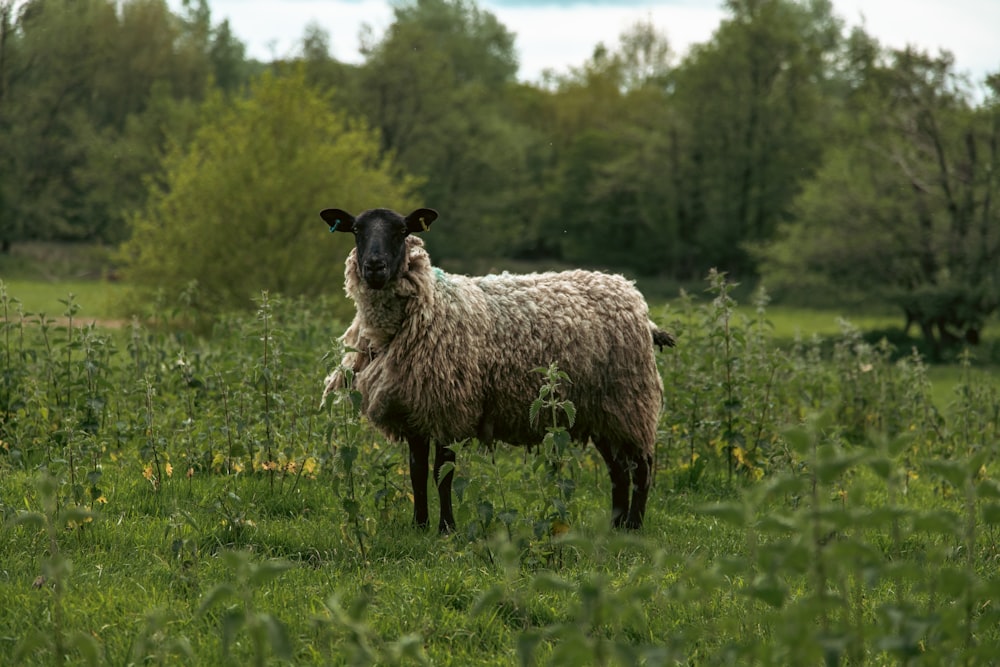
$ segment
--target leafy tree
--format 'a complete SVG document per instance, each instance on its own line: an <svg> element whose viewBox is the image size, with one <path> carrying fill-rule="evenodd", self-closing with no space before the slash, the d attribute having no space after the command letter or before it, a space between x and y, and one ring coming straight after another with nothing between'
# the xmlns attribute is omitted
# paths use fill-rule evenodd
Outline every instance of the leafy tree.
<svg viewBox="0 0 1000 667"><path fill-rule="evenodd" d="M174 146L165 159L163 182L152 182L146 207L130 218L132 237L121 247L128 277L137 284L150 289L161 287L178 294L192 279L199 283L197 305L207 311L249 307L262 289L289 295L314 295L327 292L341 279L338 267L349 247L325 235L317 212L333 205L357 212L376 203L405 209L416 205L412 193L418 182L400 175L380 154L377 136L364 125L331 108L331 98L307 86L303 73L282 77L266 74L252 84L246 98L228 102L218 93L206 101L202 111L203 123L188 146Z"/></svg>
<svg viewBox="0 0 1000 667"><path fill-rule="evenodd" d="M510 246L509 221L519 191L528 177L525 164L531 140L511 118L507 102L517 69L512 36L492 14L465 0L418 0L396 4L394 21L380 40L364 44L365 58L351 100L344 100L379 130L384 154L396 156L401 166L426 180L421 190L424 204L441 210L443 218L456 221L447 234L428 240L437 259L480 255L495 256Z"/></svg>
<svg viewBox="0 0 1000 667"><path fill-rule="evenodd" d="M725 3L732 17L724 20L708 43L696 46L674 74L672 99L681 123L678 127L683 174L681 197L687 213L685 224L703 260L735 273L752 273L756 268L745 252L744 242L771 239L778 224L790 216L790 207L802 184L819 166L834 103L836 58L839 54L841 22L832 15L830 0L795 2L787 0L729 0Z"/></svg>
<svg viewBox="0 0 1000 667"><path fill-rule="evenodd" d="M665 83L671 70L671 54L667 40L650 23L639 23L622 34L616 51L600 44L588 62L564 76L549 75L553 87L548 114L534 116L544 120L544 131L552 146L552 167L542 180L550 184L540 214L542 234L558 258L575 263L630 269L645 274L665 273L688 249L677 241L673 176L679 173L670 163L676 156L670 149L675 124Z"/></svg>
<svg viewBox="0 0 1000 667"><path fill-rule="evenodd" d="M166 130L177 123L163 118L171 100L199 99L213 82L232 90L244 83L243 45L234 39L226 24L212 29L206 2L186 3L187 14L176 17L162 0L32 0L0 5L0 77L3 81L0 97L0 236L4 248L17 241L39 239L118 241L124 232L123 209L140 203L142 178L155 169Z"/></svg>
<svg viewBox="0 0 1000 667"><path fill-rule="evenodd" d="M852 38L855 88L850 94L838 142L829 152L823 166L796 202L797 221L785 227L779 240L763 251L767 281L886 300L900 306L909 324L916 323L929 344L937 351L961 339L976 343L984 323L1000 304L1000 178L1000 74L988 78L990 96L978 107L948 53L934 57L914 49L882 51L872 39L857 34Z"/></svg>

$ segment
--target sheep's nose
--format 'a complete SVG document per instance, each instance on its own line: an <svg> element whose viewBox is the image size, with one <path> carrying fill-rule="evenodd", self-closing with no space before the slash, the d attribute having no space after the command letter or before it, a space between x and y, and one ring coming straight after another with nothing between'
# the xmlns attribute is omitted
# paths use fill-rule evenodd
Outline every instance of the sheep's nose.
<svg viewBox="0 0 1000 667"><path fill-rule="evenodd" d="M387 266L386 262L381 258L369 258L365 263L365 269L369 271L377 272L384 271Z"/></svg>

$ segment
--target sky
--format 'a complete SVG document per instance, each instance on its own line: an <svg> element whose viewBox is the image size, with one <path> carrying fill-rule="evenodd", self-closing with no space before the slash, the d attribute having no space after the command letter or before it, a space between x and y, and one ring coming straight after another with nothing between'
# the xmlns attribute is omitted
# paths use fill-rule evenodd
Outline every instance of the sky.
<svg viewBox="0 0 1000 667"><path fill-rule="evenodd" d="M493 13L506 28L516 34L515 44L520 60L519 79L536 82L547 68L563 73L586 62L599 42L615 48L620 34L639 21L651 21L665 36L678 57L682 57L691 45L708 41L725 14L719 0L478 0L478 6ZM953 52L959 70L970 74L975 82L987 73L1000 71L1000 0L832 0L835 13L850 26L862 25L885 46L902 47L911 44L936 54L940 48ZM330 34L332 56L344 62L361 62L358 37L363 24L369 24L378 38L393 19L390 0L208 0L215 24L226 18L237 37L247 45L247 56L265 61L295 55L306 26L313 20ZM179 6L181 0L171 0L171 6Z"/></svg>

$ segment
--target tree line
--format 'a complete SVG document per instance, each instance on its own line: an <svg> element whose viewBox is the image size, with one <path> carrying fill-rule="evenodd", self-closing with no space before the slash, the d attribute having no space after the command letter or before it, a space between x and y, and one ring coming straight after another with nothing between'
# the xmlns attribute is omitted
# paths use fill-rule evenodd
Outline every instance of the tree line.
<svg viewBox="0 0 1000 667"><path fill-rule="evenodd" d="M515 35L472 0L412 0L394 5L394 20L382 34L362 34L363 61L355 66L332 58L329 33L320 25L306 25L295 56L265 63L250 60L226 22L213 23L207 0L189 0L174 14L163 0L0 0L0 242L3 248L33 238L125 243L122 259L136 279L161 284L196 276L215 306L246 301L247 271L268 277L268 285L305 293L337 278L313 252L315 212L324 206L425 205L441 210L444 231L427 240L438 261L523 260L595 266L682 281L700 280L712 266L741 278L761 279L777 294L875 299L896 304L933 344L974 339L1000 303L1000 223L996 201L1000 179L1000 73L970 82L948 53L886 48L862 28L847 29L827 0L727 0L725 17L710 39L678 58L667 37L641 22L567 72L548 72L540 83L519 83ZM203 247L213 272L197 271L190 253ZM239 266L241 280L227 280L221 264ZM234 240L248 261L231 259ZM189 254L169 256L171 243Z"/></svg>

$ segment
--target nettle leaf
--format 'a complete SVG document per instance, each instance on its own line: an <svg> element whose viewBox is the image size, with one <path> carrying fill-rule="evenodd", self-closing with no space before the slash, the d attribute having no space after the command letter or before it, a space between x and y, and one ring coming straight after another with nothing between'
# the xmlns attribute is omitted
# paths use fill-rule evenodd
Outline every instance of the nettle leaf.
<svg viewBox="0 0 1000 667"><path fill-rule="evenodd" d="M292 563L277 559L273 559L262 562L256 566L250 576L249 580L252 585L261 585L273 580L292 567Z"/></svg>
<svg viewBox="0 0 1000 667"><path fill-rule="evenodd" d="M935 534L939 534L951 536L956 536L960 535L962 528L962 523L960 517L953 511L943 509L939 509L920 513L914 517L913 524L914 530Z"/></svg>
<svg viewBox="0 0 1000 667"><path fill-rule="evenodd" d="M350 498L342 498L342 507L348 515L349 520L354 521L357 517L360 510L360 504L357 500Z"/></svg>
<svg viewBox="0 0 1000 667"><path fill-rule="evenodd" d="M1000 485L997 481L990 479L985 479L977 485L976 492L978 498L1000 499Z"/></svg>
<svg viewBox="0 0 1000 667"><path fill-rule="evenodd" d="M498 605L502 602L505 596L503 588L498 584L482 592L470 610L471 617L476 617L484 613L493 613Z"/></svg>
<svg viewBox="0 0 1000 667"><path fill-rule="evenodd" d="M929 470L941 477L955 488L962 488L969 478L969 475L962 461L950 460L930 460L926 464Z"/></svg>
<svg viewBox="0 0 1000 667"><path fill-rule="evenodd" d="M828 484L836 480L861 460L864 454L855 454L849 455L839 454L831 458L818 462L816 466L816 472L817 476L822 483Z"/></svg>
<svg viewBox="0 0 1000 667"><path fill-rule="evenodd" d="M537 423L538 414L542 407L543 402L540 398L533 401L532 402L529 408L529 422L533 424Z"/></svg>
<svg viewBox="0 0 1000 667"><path fill-rule="evenodd" d="M199 616L203 614L223 600L235 596L235 589L230 583L223 583L215 586L205 594L199 606L198 612Z"/></svg>
<svg viewBox="0 0 1000 667"><path fill-rule="evenodd" d="M518 636L516 649L518 657L518 664L523 665L531 665L535 664L535 651L542 639L542 635L540 631L532 628L523 632Z"/></svg>
<svg viewBox="0 0 1000 667"><path fill-rule="evenodd" d="M89 520L94 520L98 515L94 512L81 506L73 506L65 509L60 513L60 518L63 523L68 523L72 522L79 523L83 523Z"/></svg>
<svg viewBox="0 0 1000 667"><path fill-rule="evenodd" d="M802 457L809 453L815 440L814 434L804 427L796 426L784 430L782 434L791 449Z"/></svg>
<svg viewBox="0 0 1000 667"><path fill-rule="evenodd" d="M959 598L968 592L974 587L975 579L975 575L967 570L948 566L938 567L935 573L935 580L940 591L944 595L955 599Z"/></svg>
<svg viewBox="0 0 1000 667"><path fill-rule="evenodd" d="M799 496L807 487L808 481L806 477L796 474L780 473L772 477L768 478L760 485L759 489L762 499L779 499L789 496Z"/></svg>
<svg viewBox="0 0 1000 667"><path fill-rule="evenodd" d="M728 524L738 527L746 527L749 521L747 508L743 504L732 502L721 502L705 505L703 505L695 510L699 513L715 517Z"/></svg>
<svg viewBox="0 0 1000 667"><path fill-rule="evenodd" d="M451 461L447 461L442 464L440 469L439 474L437 481L439 483L446 476L455 470L456 466L455 462Z"/></svg>
<svg viewBox="0 0 1000 667"><path fill-rule="evenodd" d="M872 471L880 478L883 480L887 480L890 476L892 472L892 461L885 457L878 457L867 461L867 464Z"/></svg>
<svg viewBox="0 0 1000 667"><path fill-rule="evenodd" d="M889 440L887 444L889 454L894 457L898 456L906 450L912 443L914 439L914 433L904 431Z"/></svg>
<svg viewBox="0 0 1000 667"><path fill-rule="evenodd" d="M271 649L278 658L291 662L293 655L292 644L286 627L280 620L269 614L261 614L258 619L266 630L267 635Z"/></svg>
<svg viewBox="0 0 1000 667"><path fill-rule="evenodd" d="M576 416L576 409L574 405L571 401L563 401L560 405L567 417L570 428L575 424Z"/></svg>
<svg viewBox="0 0 1000 667"><path fill-rule="evenodd" d="M762 574L757 577L747 590L750 596L764 602L770 606L776 608L781 608L788 596L788 588L778 577L768 574Z"/></svg>
<svg viewBox="0 0 1000 667"><path fill-rule="evenodd" d="M44 514L37 512L19 511L14 520L14 525L22 525L30 528L37 529L45 528L46 520Z"/></svg>
<svg viewBox="0 0 1000 667"><path fill-rule="evenodd" d="M981 507L982 516L984 523L993 526L1000 525L1000 503L986 503Z"/></svg>
<svg viewBox="0 0 1000 667"><path fill-rule="evenodd" d="M755 527L763 533L775 535L785 535L793 533L797 531L799 527L794 517L781 514L772 513L761 518L756 522Z"/></svg>

